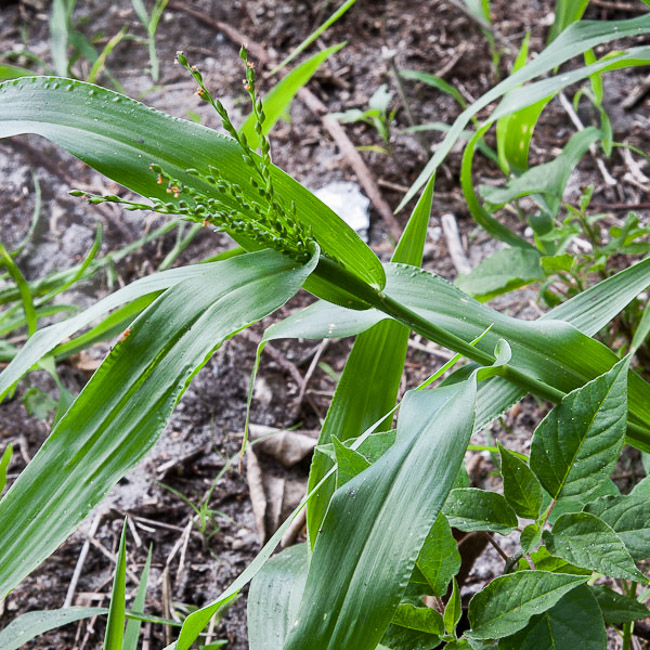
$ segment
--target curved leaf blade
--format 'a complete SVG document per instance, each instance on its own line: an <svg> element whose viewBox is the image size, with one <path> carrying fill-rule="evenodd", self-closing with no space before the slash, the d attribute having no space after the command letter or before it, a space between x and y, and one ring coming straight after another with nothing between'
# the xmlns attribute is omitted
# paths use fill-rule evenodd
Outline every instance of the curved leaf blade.
<svg viewBox="0 0 650 650"><path fill-rule="evenodd" d="M621 540L610 526L594 515L586 512L563 514L555 523L552 532L544 531L543 537L549 552L577 566L613 577L644 583L648 582L644 575L637 569L632 558Z"/></svg>
<svg viewBox="0 0 650 650"><path fill-rule="evenodd" d="M650 557L650 503L647 498L633 495L622 496L604 496L586 505L584 510L600 518L612 528L623 542L631 556L637 561L644 560Z"/></svg>
<svg viewBox="0 0 650 650"><path fill-rule="evenodd" d="M323 62L332 54L344 47L345 43L341 43L323 50L302 63L279 81L263 99L263 104L265 117L262 127L262 135L270 132L275 124L286 110L300 88L307 84ZM252 148L257 150L260 140L260 136L255 129L256 124L254 115L252 112L245 121L239 132L244 135Z"/></svg>
<svg viewBox="0 0 650 650"><path fill-rule="evenodd" d="M319 444L327 444L333 435L342 441L359 436L394 407L401 379L410 332L405 326L397 322L385 321L360 334L355 342L338 384L319 437ZM393 255L393 260L420 266L433 200L433 180L426 187L415 208ZM312 547L334 490L334 477L320 487L317 495L309 503L307 509L307 531ZM333 465L325 456L315 453L310 470L308 492L321 480ZM379 426L379 430L390 428L392 420L388 419ZM339 321L329 321L339 326Z"/></svg>
<svg viewBox="0 0 650 650"><path fill-rule="evenodd" d="M585 503L589 497L611 473L624 443L626 428L627 404L627 382L629 357L614 365L611 371L570 393L544 418L535 431L531 445L530 466L544 487L553 499L568 498Z"/></svg>
<svg viewBox="0 0 650 650"><path fill-rule="evenodd" d="M199 276L175 286L160 297L133 323L130 334L117 344L33 459L0 502L0 546L2 553L0 564L0 594L5 595L58 546L116 482L139 460L157 439L175 405L192 378L226 338L278 308L298 290L317 262L314 258L308 265L299 266L273 251L263 251L222 261Z"/></svg>
<svg viewBox="0 0 650 650"><path fill-rule="evenodd" d="M459 115L445 138L398 206L397 211L401 210L417 193L429 179L449 153L460 136L473 117L484 108L507 93L516 92L517 87L553 69L572 58L581 54L599 45L629 36L637 36L650 31L650 15L645 15L633 19L618 21L581 21L570 26L544 50L541 54L486 93ZM521 105L513 106L507 113L491 115L491 121L541 100L554 91L550 90L538 97L531 96L529 101ZM579 79L570 77L562 87ZM528 92L524 87L522 94ZM594 73L590 70L586 75Z"/></svg>
<svg viewBox="0 0 650 650"><path fill-rule="evenodd" d="M472 630L468 634L475 638L484 639L497 638L512 634L525 627L532 616L551 608L568 592L587 581L588 577L540 571L521 571L513 574L509 574L496 578L470 600L469 609L469 618Z"/></svg>
<svg viewBox="0 0 650 650"><path fill-rule="evenodd" d="M517 456L498 443L498 447L501 460L501 473L503 478L505 499L520 517L536 520L540 513L544 499L542 488L537 478L527 464Z"/></svg>
<svg viewBox="0 0 650 650"><path fill-rule="evenodd" d="M16 618L0 631L0 650L17 650L29 641L53 629L87 618L108 614L108 608L90 607L74 607L51 610L45 610L28 612Z"/></svg>
<svg viewBox="0 0 650 650"><path fill-rule="evenodd" d="M255 191L250 184L250 168L246 165L236 142L194 122L174 118L120 94L88 83L59 78L29 77L0 84L0 138L31 132L45 137L113 180L146 197L157 197L167 202L171 199L148 166L154 161L171 177L234 208L242 209L237 199L222 194L211 184L186 172L191 167L208 173L208 164L218 168L227 182L235 183L251 194ZM272 167L275 192L289 204L295 203L297 219L310 229L324 254L336 260L360 278L379 289L384 285L383 270L378 259L349 226L310 192L278 168ZM317 278L311 278L307 287L312 292L331 298L341 293L334 287Z"/></svg>
<svg viewBox="0 0 650 650"><path fill-rule="evenodd" d="M507 534L517 528L518 522L516 515L503 496L497 493L476 488L457 488L452 490L444 506L443 511L451 526L466 532L470 532L486 530L503 534Z"/></svg>
<svg viewBox="0 0 650 650"><path fill-rule="evenodd" d="M282 650L290 625L298 611L307 576L308 566L308 544L299 544L288 548L269 560L251 582L247 604L247 626L250 650Z"/></svg>
<svg viewBox="0 0 650 650"><path fill-rule="evenodd" d="M502 639L499 644L500 650L607 650L607 636L603 619L599 605L590 587L582 585L569 592L552 608L540 615L533 617L525 629L512 636Z"/></svg>
<svg viewBox="0 0 650 650"><path fill-rule="evenodd" d="M305 639L309 639L310 647L344 650L374 649L380 641L391 620L415 565L420 549L437 517L456 476L473 427L475 380L451 389L408 393L401 408L396 442L377 462L335 492L315 545L310 570L299 614L285 645L285 650L304 648ZM422 477L420 481L413 481L414 476Z"/></svg>

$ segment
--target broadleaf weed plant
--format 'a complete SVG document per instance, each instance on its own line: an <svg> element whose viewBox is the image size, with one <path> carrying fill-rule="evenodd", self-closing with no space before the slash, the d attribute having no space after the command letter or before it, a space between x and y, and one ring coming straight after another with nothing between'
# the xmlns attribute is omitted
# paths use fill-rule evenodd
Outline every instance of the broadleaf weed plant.
<svg viewBox="0 0 650 650"><path fill-rule="evenodd" d="M33 333L0 375L2 397L38 362L105 312L141 300L125 332L30 463L0 501L0 597L7 594L50 555L107 492L154 444L185 388L215 350L238 331L277 310L303 286L321 300L268 329L263 339L357 337L324 423L312 463L307 496L246 569L221 595L186 617L172 648L188 650L212 618L252 580L248 614L251 649L422 650L444 644L450 648L607 648L606 624L619 631L625 648L631 648L634 621L647 617L648 580L638 564L650 557L648 479L623 496L610 476L625 443L650 452L650 386L630 366L644 336L636 336L622 356L593 337L650 286L650 259L644 259L581 291L533 322L507 317L420 267L434 193L435 171L474 116L496 99L508 94L467 144L463 180L469 207L477 219L503 234L474 194L470 175L473 149L491 123L540 101L569 84L611 68L650 62L647 48L631 49L567 74L550 76L518 90L520 85L552 71L570 58L620 36L650 33L650 15L609 23L577 22L563 30L542 53L463 111L409 196L423 189L390 262L384 264L334 213L272 163L268 140L261 136L259 153L253 151L182 53L178 58L198 83L198 93L214 107L230 137L150 109L117 93L87 83L55 78L27 78L0 84L0 136L37 132L145 198L126 207L173 214L227 232L244 250L239 256L165 271L126 286L83 313ZM516 454L499 444L489 449L498 458L504 493L472 488L462 461L473 435L530 393L555 405L534 430L528 455ZM457 576L461 557L452 530L488 535L504 556L504 572L472 597L465 612ZM395 405L411 330L455 352L456 356ZM307 541L271 556L291 521L306 507ZM254 70L244 49L242 55L258 136L263 134L264 102L256 95ZM121 572L117 571L109 630L119 639L124 622ZM518 533L518 551L506 555L495 536ZM431 385L465 358L467 362L432 389ZM88 200L124 202L119 196L92 197Z"/></svg>

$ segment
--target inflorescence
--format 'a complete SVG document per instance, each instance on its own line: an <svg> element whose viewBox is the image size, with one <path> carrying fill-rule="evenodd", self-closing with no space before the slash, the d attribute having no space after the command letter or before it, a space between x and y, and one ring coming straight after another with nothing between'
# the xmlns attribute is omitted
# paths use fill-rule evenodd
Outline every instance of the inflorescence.
<svg viewBox="0 0 650 650"><path fill-rule="evenodd" d="M77 196L84 196L92 203L112 202L121 204L128 210L152 210L159 213L178 215L187 220L213 226L219 231L223 231L273 249L300 261L308 259L313 253L313 239L310 232L296 219L296 209L293 201L288 208L280 196L276 195L273 183L270 144L263 131L265 117L262 100L256 97L254 65L249 62L246 49L242 46L240 55L246 67L246 78L242 81L250 97L255 123L255 130L259 137L260 147L259 155L250 147L243 133L238 133L221 101L214 99L206 87L202 76L196 66L190 65L182 52L177 52L177 61L191 73L198 85L197 95L209 103L218 114L226 131L240 146L244 160L251 170L250 187L246 191L239 185L224 177L216 167L209 165L207 172L191 168L185 171L217 189L214 195L209 195L172 177L159 164L151 163L150 170L157 175L157 183L166 185L166 193L170 195L169 202L151 196L151 204L128 201L115 195L97 196L82 192L71 192Z"/></svg>

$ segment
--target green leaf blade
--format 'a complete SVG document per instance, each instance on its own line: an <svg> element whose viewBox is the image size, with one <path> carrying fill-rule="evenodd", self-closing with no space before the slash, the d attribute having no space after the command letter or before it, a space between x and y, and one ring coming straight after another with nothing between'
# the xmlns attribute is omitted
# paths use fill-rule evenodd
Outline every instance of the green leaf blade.
<svg viewBox="0 0 650 650"><path fill-rule="evenodd" d="M125 592L126 584L126 520L123 525L117 557L114 579L112 589L107 622L104 640L104 650L122 650L124 635L126 604L126 596Z"/></svg>
<svg viewBox="0 0 650 650"><path fill-rule="evenodd" d="M131 333L117 345L0 503L0 518L5 522L0 531L0 546L8 559L0 568L0 594L6 594L57 547L100 499L144 454L156 440L176 403L195 374L224 339L279 307L300 288L316 261L301 267L272 251L262 251L224 261L163 294L131 325Z"/></svg>
<svg viewBox="0 0 650 650"><path fill-rule="evenodd" d="M453 576L457 574L461 566L461 558L458 547L450 526L445 516L441 513L431 529L421 549L417 562L417 566L427 581L434 595L441 597L445 595L449 584Z"/></svg>
<svg viewBox="0 0 650 650"><path fill-rule="evenodd" d="M397 441L379 460L335 493L315 544L310 571L297 622L288 639L285 650L301 649L306 638L313 647L362 650L376 647L389 624L412 572L421 547L440 510L457 473L473 424L473 382L466 382L464 386L452 390L411 392L402 407L398 424ZM411 479L415 475L424 477L417 485Z"/></svg>
<svg viewBox="0 0 650 650"><path fill-rule="evenodd" d="M594 515L583 512L562 515L556 522L551 532L545 531L543 537L549 552L580 567L618 578L644 583L649 581L639 572L621 540L609 525Z"/></svg>
<svg viewBox="0 0 650 650"><path fill-rule="evenodd" d="M248 197L257 192L250 184L250 169L244 161L238 143L212 130L189 121L174 118L117 93L88 83L65 79L42 77L30 77L0 84L0 138L32 132L49 139L106 176L142 195L174 202L149 168L151 163L156 163L175 180L223 202L234 210L241 209L241 202L222 194L207 181L187 172L190 167L209 174L208 166L212 165L220 170L226 182L240 186ZM277 167L271 168L275 192L289 204L296 204L296 217L315 238L324 254L337 261L361 279L378 289L386 282L380 262L354 231L311 193ZM307 284L307 289L330 299L347 300L335 286L322 279L312 277ZM133 128L134 122L138 124L137 133Z"/></svg>
<svg viewBox="0 0 650 650"><path fill-rule="evenodd" d="M623 445L626 428L627 400L627 370L630 359L624 359L614 366L611 371L569 394L546 417L536 429L531 445L530 465L544 487L554 499L569 498L584 502L610 474Z"/></svg>
<svg viewBox="0 0 650 650"><path fill-rule="evenodd" d="M607 636L600 608L590 588L584 585L579 586L568 593L552 608L540 615L533 617L526 628L514 635L502 639L499 644L499 650L607 650Z"/></svg>
<svg viewBox="0 0 650 650"><path fill-rule="evenodd" d="M610 526L622 541L633 558L638 561L650 558L650 502L644 497L632 495L624 496L605 496L586 505L585 511L597 516Z"/></svg>
<svg viewBox="0 0 650 650"><path fill-rule="evenodd" d="M499 442L498 446L501 459L501 471L504 483L504 496L507 502L520 517L536 520L540 513L544 500L542 487L537 478L527 464L514 454L506 449Z"/></svg>
<svg viewBox="0 0 650 650"><path fill-rule="evenodd" d="M507 534L517 527L518 521L514 511L503 496L497 493L474 488L458 488L452 490L444 506L443 511L451 526L466 532L470 532L486 530L503 534Z"/></svg>
<svg viewBox="0 0 650 650"><path fill-rule="evenodd" d="M285 640L298 609L306 580L308 567L308 544L298 544L284 550L267 562L251 583L247 604L248 633L250 650L282 650Z"/></svg>
<svg viewBox="0 0 650 650"><path fill-rule="evenodd" d="M532 616L552 608L566 593L587 581L587 577L539 571L522 571L497 578L470 600L469 611L469 618L472 628L470 634L473 638L484 639L497 638L510 635L525 627Z"/></svg>

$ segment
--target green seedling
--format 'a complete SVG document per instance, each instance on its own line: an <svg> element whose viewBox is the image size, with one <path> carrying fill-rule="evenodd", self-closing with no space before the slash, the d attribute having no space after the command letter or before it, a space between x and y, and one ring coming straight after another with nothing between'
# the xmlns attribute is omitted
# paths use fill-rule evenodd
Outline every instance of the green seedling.
<svg viewBox="0 0 650 650"><path fill-rule="evenodd" d="M396 113L397 109L389 110L393 94L389 92L387 84L382 84L375 92L369 100L369 108L365 111L358 109L351 109L342 113L333 113L329 115L344 124L363 122L374 127L388 149L380 148L382 153L390 153L390 129ZM368 149L368 147L360 147L360 149ZM370 149L376 150L377 146Z"/></svg>

